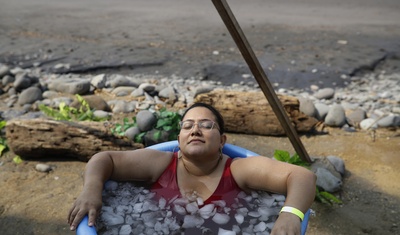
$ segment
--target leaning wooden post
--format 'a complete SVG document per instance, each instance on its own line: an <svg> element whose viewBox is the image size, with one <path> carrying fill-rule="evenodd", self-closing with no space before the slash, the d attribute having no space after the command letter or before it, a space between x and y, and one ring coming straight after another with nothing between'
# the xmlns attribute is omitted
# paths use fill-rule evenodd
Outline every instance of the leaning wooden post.
<svg viewBox="0 0 400 235"><path fill-rule="evenodd" d="M231 35L255 78L268 101L289 138L295 150L303 160L310 163L312 162L302 143L290 121L271 84L265 72L261 66L251 47L226 1L227 0L212 0L212 1Z"/></svg>

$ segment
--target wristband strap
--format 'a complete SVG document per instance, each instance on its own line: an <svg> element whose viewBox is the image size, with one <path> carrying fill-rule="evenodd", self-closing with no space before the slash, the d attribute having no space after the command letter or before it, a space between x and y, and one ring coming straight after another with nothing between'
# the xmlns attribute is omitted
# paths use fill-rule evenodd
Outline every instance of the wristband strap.
<svg viewBox="0 0 400 235"><path fill-rule="evenodd" d="M291 213L297 215L300 219L302 222L304 218L304 213L297 209L293 207L288 206L284 206L281 210L280 213L285 212Z"/></svg>

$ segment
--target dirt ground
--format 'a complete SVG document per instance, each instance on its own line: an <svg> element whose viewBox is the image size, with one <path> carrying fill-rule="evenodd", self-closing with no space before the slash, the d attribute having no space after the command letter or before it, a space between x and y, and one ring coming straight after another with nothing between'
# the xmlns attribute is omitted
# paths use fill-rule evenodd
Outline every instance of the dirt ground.
<svg viewBox="0 0 400 235"><path fill-rule="evenodd" d="M311 157L323 157L331 155L338 156L345 161L347 173L344 182L344 188L336 195L344 201L342 205L331 206L315 202L312 207L315 212L315 216L311 216L307 234L315 235L348 234L377 234L382 235L399 234L400 189L398 185L400 161L398 154L400 150L400 131L381 130L377 131L375 141L370 133L362 132L351 133L336 129L330 129L329 134L317 136L302 136L301 139L306 149ZM0 158L0 186L1 190L0 205L0 226L1 234L9 235L24 234L46 235L53 234L74 234L67 228L66 217L69 207L80 191L82 186L81 174L86 163L68 159L50 159L28 160L16 165L12 160L14 154L10 152ZM228 134L229 142L252 150L266 156L271 156L276 148L293 152L293 148L289 140L284 137L271 137L236 134ZM39 163L45 163L54 166L54 170L49 173L36 172L35 167Z"/></svg>
<svg viewBox="0 0 400 235"><path fill-rule="evenodd" d="M125 61L129 63L162 61L162 65L153 67L141 66L133 68L126 66L97 72L115 73L119 72L136 73L149 72L168 75L177 74L186 77L199 76L204 73L210 78L228 71L234 71L224 83L238 82L242 79L241 74L248 72L241 56L212 5L199 0L134 0L120 0L117 5L106 0L91 1L87 0L57 1L42 0L30 1L2 0L0 10L0 61L18 65L41 61L47 58L63 58L51 63L44 63L42 68L46 70L58 63L79 63L88 65L99 62ZM337 79L342 74L347 74L365 67L370 72L376 68L371 66L388 53L400 51L399 4L397 0L365 0L331 1L259 0L250 1L230 0L231 6L261 62L268 70L272 82L295 87L313 84L332 86L332 80L337 85L344 85L345 80ZM314 235L368 234L385 235L400 234L400 187L398 181L400 177L400 130L378 130L373 139L373 133L361 132L350 133L339 129L329 129L329 134L314 136L300 136L304 146L312 157L338 156L345 161L347 171L343 189L338 194L344 204L332 206L316 203L312 207L316 215L311 217L307 234ZM68 209L82 188L81 176L85 163L70 159L54 159L26 160L19 164L12 162L13 153L9 152L0 158L0 235L56 235L71 234L66 223ZM271 157L275 149L294 151L288 138L230 134L227 141ZM388 61L380 70L399 72L399 59ZM54 165L54 170L48 173L37 172L34 167L39 163ZM310 72L315 68L324 72L324 76ZM298 75L303 79L295 80Z"/></svg>

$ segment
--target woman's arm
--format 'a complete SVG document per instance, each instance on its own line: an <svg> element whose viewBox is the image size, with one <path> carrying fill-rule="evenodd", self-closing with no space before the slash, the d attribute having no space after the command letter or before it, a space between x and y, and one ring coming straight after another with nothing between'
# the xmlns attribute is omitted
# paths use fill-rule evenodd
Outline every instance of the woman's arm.
<svg viewBox="0 0 400 235"><path fill-rule="evenodd" d="M250 157L233 161L231 167L232 173L236 181L241 188L246 191L253 190L260 190L282 194L286 195L285 206L293 207L305 213L309 208L313 202L315 197L316 177L314 173L302 167L286 163L265 157ZM272 234L274 234L279 231L284 231L289 232L286 234L297 234L300 230L300 221L299 217L291 213L285 213L281 213L275 224Z"/></svg>
<svg viewBox="0 0 400 235"><path fill-rule="evenodd" d="M88 214L89 220L88 219L89 226L93 226L102 206L102 191L105 182L110 179L120 181L142 181L155 182L162 173L172 159L172 153L168 152L161 152L156 150L144 149L130 151L109 151L97 153L90 159L85 168L83 190L73 204L68 214L68 220L71 230L74 230L85 215Z"/></svg>

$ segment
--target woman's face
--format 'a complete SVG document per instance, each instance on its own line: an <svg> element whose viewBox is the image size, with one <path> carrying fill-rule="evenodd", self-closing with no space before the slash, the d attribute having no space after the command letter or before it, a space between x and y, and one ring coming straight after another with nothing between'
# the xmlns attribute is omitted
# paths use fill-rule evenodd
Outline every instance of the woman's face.
<svg viewBox="0 0 400 235"><path fill-rule="evenodd" d="M214 157L218 155L220 150L225 143L226 139L225 134L221 135L219 131L219 127L215 116L209 109L202 107L195 107L187 112L182 122L186 123L186 128L181 128L178 138L180 149L185 156L191 156L208 157L206 156ZM213 121L213 128L209 129L211 122L208 121ZM191 129L190 126L194 126Z"/></svg>

